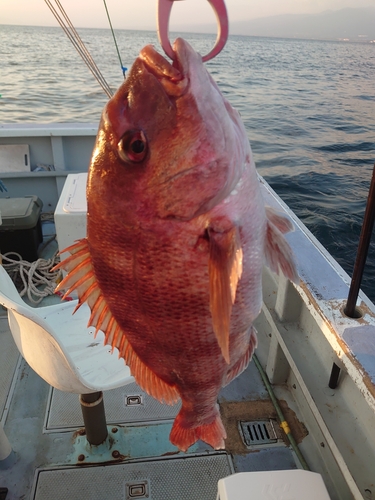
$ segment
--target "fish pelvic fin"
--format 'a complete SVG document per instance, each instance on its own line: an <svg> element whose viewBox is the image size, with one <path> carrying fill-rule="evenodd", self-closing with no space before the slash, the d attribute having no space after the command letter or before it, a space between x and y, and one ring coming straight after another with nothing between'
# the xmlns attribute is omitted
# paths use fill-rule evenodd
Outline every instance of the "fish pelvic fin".
<svg viewBox="0 0 375 500"><path fill-rule="evenodd" d="M295 229L288 218L269 207L266 207L267 227L266 231L265 254L266 263L274 273L279 274L279 269L288 278L296 284L300 283L292 249L286 240L284 234Z"/></svg>
<svg viewBox="0 0 375 500"><path fill-rule="evenodd" d="M222 422L217 404L216 403L214 418L208 423L203 423L194 427L190 425L189 411L184 409L184 404L175 419L169 436L172 444L179 448L179 450L186 452L188 448L200 439L217 450L226 448L225 447L226 432Z"/></svg>
<svg viewBox="0 0 375 500"><path fill-rule="evenodd" d="M210 309L212 318L213 328L215 334L223 356L227 364L230 364L229 347L229 343L230 323L232 308L235 301L237 285L242 273L242 261L243 257L238 226L234 226L229 230L221 233L209 229L209 275L210 297Z"/></svg>
<svg viewBox="0 0 375 500"><path fill-rule="evenodd" d="M102 294L95 276L90 254L87 238L80 240L60 253L69 252L71 255L54 267L52 270L63 269L68 273L58 285L55 291L67 290L62 298L66 298L72 291L76 290L79 298L78 304L73 313L86 301L91 311L87 327L91 326L96 329L95 336L100 329L105 335L104 344L112 346L112 353L116 347L119 352L119 356L124 359L139 386L146 392L159 401L168 404L175 404L179 398L179 394L176 388L169 385L161 379L143 363L133 349L120 326L111 312L107 302Z"/></svg>
<svg viewBox="0 0 375 500"><path fill-rule="evenodd" d="M245 353L234 365L227 373L224 379L223 383L223 387L227 385L244 371L247 367L257 346L257 337L255 328L252 325L251 330L249 344L247 351Z"/></svg>

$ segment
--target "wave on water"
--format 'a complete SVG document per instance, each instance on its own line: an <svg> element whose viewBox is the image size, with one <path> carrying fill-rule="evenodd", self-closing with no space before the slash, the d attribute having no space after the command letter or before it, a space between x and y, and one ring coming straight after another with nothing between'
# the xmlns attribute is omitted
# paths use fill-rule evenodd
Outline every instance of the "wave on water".
<svg viewBox="0 0 375 500"><path fill-rule="evenodd" d="M240 112L248 133L259 172L343 267L351 275L375 156L374 130L375 126L375 44L309 40L261 38L231 35L224 51L206 65L225 96ZM1 26L0 43L2 62L0 81L0 119L1 123L32 122L98 122L106 97L60 28ZM122 74L110 30L81 29L80 34L111 87L116 88L122 82ZM115 30L124 65L129 68L143 45L152 43L158 46L156 32ZM364 290L375 302L375 240L371 245L363 285ZM183 36L201 53L207 53L214 43L215 35L177 33L170 35Z"/></svg>

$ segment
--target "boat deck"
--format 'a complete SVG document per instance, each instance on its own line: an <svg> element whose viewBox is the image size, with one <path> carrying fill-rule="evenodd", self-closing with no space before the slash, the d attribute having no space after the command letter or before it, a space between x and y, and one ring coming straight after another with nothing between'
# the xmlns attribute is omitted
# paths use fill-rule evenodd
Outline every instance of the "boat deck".
<svg viewBox="0 0 375 500"><path fill-rule="evenodd" d="M297 468L298 461L284 440L277 423L275 410L254 363L250 364L247 370L220 393L219 402L228 437L225 450L217 452L200 441L185 453L179 452L168 440L173 419L180 405L170 406L162 405L143 392L135 383L103 393L109 435L106 444L90 448L85 438L78 396L52 389L20 358L7 324L4 312L0 319L0 354L1 358L0 413L6 434L14 450L16 462L10 469L0 471L0 488L8 488L7 500L26 499L40 500L55 499L110 499L151 498L155 500L199 500L216 498L218 480L234 472L287 469ZM302 438L307 432L284 401L283 406L293 427L294 434ZM277 435L267 437L264 427L274 426Z"/></svg>
<svg viewBox="0 0 375 500"><path fill-rule="evenodd" d="M0 500L100 499L195 500L217 499L217 480L235 472L276 470L301 468L301 464L279 426L280 420L253 360L243 374L220 392L219 401L222 417L228 436L225 450L217 452L200 441L183 454L169 443L169 433L178 408L161 405L145 394L134 384L106 392L103 397L110 437L103 446L93 447L87 446L78 396L51 389L20 357L9 330L5 310L0 310L0 420L14 451L5 464L0 461ZM357 305L362 317L349 319L343 312L350 280L348 276L261 178L262 189L266 203L289 216L297 230L287 236L297 259L301 282L298 287L266 270L263 277L263 308L255 323L259 342L256 355L272 383L274 392L301 452L311 470L320 473L332 500L375 500L374 468L375 456L375 307L361 292ZM20 197L32 190L37 196L57 191L53 198L44 200L46 209L55 209L69 169L52 172L29 172L20 177L10 173L6 178L7 185ZM12 140L35 146L42 137L56 157L54 161L41 157L34 160L57 164L62 146L70 137L77 146L77 158L81 153L74 131L68 126L66 136L57 130L34 129L31 138L16 128L3 132L5 144ZM340 369L335 389L327 386L334 366ZM84 137L93 141L94 130L84 129ZM79 165L71 158L67 164Z"/></svg>

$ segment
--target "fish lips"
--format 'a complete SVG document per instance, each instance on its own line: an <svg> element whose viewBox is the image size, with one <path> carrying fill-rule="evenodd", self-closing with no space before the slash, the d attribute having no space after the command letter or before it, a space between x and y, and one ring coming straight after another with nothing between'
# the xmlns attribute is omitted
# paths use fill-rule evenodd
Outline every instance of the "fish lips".
<svg viewBox="0 0 375 500"><path fill-rule="evenodd" d="M176 53L176 60L171 64L168 60L158 53L152 45L149 45L144 47L140 53L138 60L142 61L146 69L156 77L164 89L167 95L173 98L179 97L187 93L189 81L188 75L189 66L186 51L179 49Z"/></svg>
<svg viewBox="0 0 375 500"><path fill-rule="evenodd" d="M189 84L189 75L192 74L193 69L203 65L202 58L199 53L195 52L188 42L181 38L177 38L173 44L173 48L175 55L175 59L170 63L165 57L158 53L152 45L147 46L142 49L139 55L139 59L144 63L147 68L159 81L164 88L167 94L172 97L178 97L183 95L187 92Z"/></svg>

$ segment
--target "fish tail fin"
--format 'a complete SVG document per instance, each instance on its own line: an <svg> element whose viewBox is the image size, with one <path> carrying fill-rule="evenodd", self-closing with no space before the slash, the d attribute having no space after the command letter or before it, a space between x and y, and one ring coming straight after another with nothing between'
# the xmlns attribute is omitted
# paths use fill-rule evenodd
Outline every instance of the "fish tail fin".
<svg viewBox="0 0 375 500"><path fill-rule="evenodd" d="M205 423L194 427L191 425L192 419L190 416L191 410L186 410L183 405L175 420L170 435L170 442L182 451L186 452L188 448L200 439L211 446L215 449L223 449L225 446L226 432L222 422L217 403L214 408L215 412L213 418L209 423Z"/></svg>
<svg viewBox="0 0 375 500"><path fill-rule="evenodd" d="M284 234L293 230L293 226L289 219L281 214L269 207L266 207L267 225L266 235L265 254L266 262L270 269L278 274L280 269L285 276L297 284L299 283L299 278L292 249L286 240Z"/></svg>

